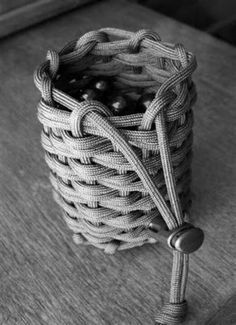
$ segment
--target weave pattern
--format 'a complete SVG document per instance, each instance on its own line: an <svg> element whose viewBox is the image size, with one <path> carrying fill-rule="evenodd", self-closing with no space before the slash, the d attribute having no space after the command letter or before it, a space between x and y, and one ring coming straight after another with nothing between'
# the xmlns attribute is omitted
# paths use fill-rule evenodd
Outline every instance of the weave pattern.
<svg viewBox="0 0 236 325"><path fill-rule="evenodd" d="M59 52L48 50L47 59L35 72L34 81L42 96L38 106L38 118L43 125L42 140L46 161L50 169L50 178L53 188L54 198L62 208L63 215L69 227L74 233L73 238L76 243L91 244L109 253L149 243L156 243L149 228L153 220L164 222L169 230L177 229L185 223L184 216L189 207L190 197L192 130L193 121L192 106L196 99L196 92L191 76L196 67L196 61L193 54L185 51L181 44L174 45L162 42L158 34L148 30L141 30L135 33L112 28L104 28L97 31L88 32L79 39L68 44ZM114 115L107 105L95 100L79 100L72 94L83 86L82 72L91 77L101 76L112 76L116 89L137 99L143 94L155 92L154 98L143 114L136 112L119 116ZM189 255L173 248L173 261L169 302L165 304L156 318L157 324L177 324L185 319L187 311L187 303L185 295L188 273Z"/></svg>
<svg viewBox="0 0 236 325"><path fill-rule="evenodd" d="M47 55L47 59L35 72L35 82L42 95L38 108L38 118L43 125L42 140L46 161L51 171L50 176L55 199L62 208L64 217L69 227L73 231L75 243L91 244L102 249L109 253L157 241L150 236L148 226L153 219L163 217L144 183L137 172L135 164L128 160L119 146L117 133L133 151L150 176L154 185L170 208L170 199L163 172L163 163L161 159L158 132L156 117L162 114L167 132L167 138L177 191L183 212L188 209L190 201L190 173L193 116L191 108L196 98L196 91L190 77L196 66L195 56L185 50L181 44L173 45L162 42L156 33L144 29L136 33L107 28L87 33L78 40L70 43L59 52L50 50ZM83 71L92 76L112 76L116 87L122 91L135 94L155 92L156 96L144 114L113 116L109 108L97 101L87 101L79 102L66 92L81 87L81 81L72 82L72 78ZM63 90L59 89L61 79L66 84ZM110 125L111 129L109 136L106 131ZM176 225L166 224L171 229ZM98 124L95 119L100 119Z"/></svg>
<svg viewBox="0 0 236 325"><path fill-rule="evenodd" d="M75 243L91 244L103 249L108 253L154 242L147 227L154 218L161 218L160 212L131 163L117 147L116 138L117 131L131 147L148 172L157 188L168 205L170 201L166 187L160 155L157 130L154 126L156 117L161 110L164 114L170 152L177 189L183 210L187 210L190 202L189 190L193 116L191 108L196 98L196 92L190 76L196 66L195 57L190 53L185 51L182 45L172 45L161 42L159 35L146 29L135 33L112 29L102 29L85 34L77 41L70 43L58 53L54 51L48 51L47 61L40 66L35 74L35 82L42 95L38 108L38 118L43 125L42 140L46 161L51 171L50 178L54 191L54 197L63 210L63 215L69 227L74 233ZM120 116L113 116L110 110L99 102L93 101L78 102L65 92L71 87L80 87L80 81L72 85L70 78L83 71L92 76L113 76L116 87L128 93L156 92L155 98L145 113ZM95 111L113 126L113 139L109 139L103 129L98 127L92 118ZM61 77L68 82L64 91L55 88ZM103 127L107 128L106 122Z"/></svg>

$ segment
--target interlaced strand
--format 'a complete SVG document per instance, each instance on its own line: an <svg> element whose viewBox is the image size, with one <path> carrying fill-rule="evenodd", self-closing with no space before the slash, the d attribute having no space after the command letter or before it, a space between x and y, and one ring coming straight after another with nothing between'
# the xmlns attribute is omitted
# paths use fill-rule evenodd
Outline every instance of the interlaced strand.
<svg viewBox="0 0 236 325"><path fill-rule="evenodd" d="M91 244L104 250L109 253L149 243L156 243L147 227L153 219L163 218L170 231L184 224L183 212L188 209L189 199L190 169L193 121L191 108L196 98L195 88L191 80L191 75L196 67L195 57L190 53L185 51L181 44L173 45L161 42L158 34L148 30L142 30L134 33L112 28L104 28L84 34L80 39L69 43L59 53L49 50L47 56L47 61L40 66L35 73L35 84L42 94L42 98L38 106L38 117L44 127L42 134L42 144L45 150L45 159L51 170L50 178L54 191L54 198L62 208L65 220L74 233L75 243ZM133 91L144 88L145 92L156 92L156 96L144 114L137 114L122 116L112 116L111 111L104 105L97 101L89 101L79 102L56 87L64 76L70 85L70 76L85 70L88 75L114 76L117 88ZM155 320L159 324L177 324L185 319L187 308L185 293L188 270L188 254L173 250L173 263L171 283L170 299Z"/></svg>

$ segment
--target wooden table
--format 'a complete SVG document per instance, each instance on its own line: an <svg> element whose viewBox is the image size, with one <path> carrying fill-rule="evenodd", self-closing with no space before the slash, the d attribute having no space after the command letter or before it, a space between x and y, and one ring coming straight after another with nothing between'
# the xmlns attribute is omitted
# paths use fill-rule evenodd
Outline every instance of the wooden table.
<svg viewBox="0 0 236 325"><path fill-rule="evenodd" d="M36 117L36 104L40 96L33 84L32 74L36 66L44 59L47 49L52 48L60 49L67 41L75 38L87 31L105 26L112 26L130 29L151 28L159 32L164 40L182 43L197 55L199 66L195 79L199 93L198 103L195 107L195 136L193 170L193 203L192 216L197 224L205 230L206 239L203 247L191 257L190 272L187 295L190 306L190 311L186 324L196 325L205 324L232 324L236 322L233 312L235 286L233 282L233 220L235 216L235 145L236 55L234 48L204 33L137 5L120 1L110 3L106 1L90 5L34 27L0 42L0 74L1 78L0 95L1 110L0 127L0 184L1 188L0 207L0 325L40 324L59 325L125 325L152 324L159 307L168 296L171 266L171 253L165 245L150 245L109 256L92 247L76 246L71 239L71 234L61 218L59 209L52 199L48 173L40 143L40 125Z"/></svg>

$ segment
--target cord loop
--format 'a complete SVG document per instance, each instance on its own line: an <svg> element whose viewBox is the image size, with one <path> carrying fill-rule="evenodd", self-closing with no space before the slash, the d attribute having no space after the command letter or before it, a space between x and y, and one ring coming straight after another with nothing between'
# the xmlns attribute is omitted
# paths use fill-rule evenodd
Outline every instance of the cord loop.
<svg viewBox="0 0 236 325"><path fill-rule="evenodd" d="M106 117L111 116L111 113L106 106L97 101L83 101L85 102L78 103L77 108L73 110L70 116L70 120L71 130L72 134L77 137L81 137L83 136L82 131L82 121L85 116L89 113L93 111L95 111Z"/></svg>
<svg viewBox="0 0 236 325"><path fill-rule="evenodd" d="M159 35L155 32L145 29L141 30L140 30L134 34L134 36L130 39L129 43L129 47L131 52L134 53L138 51L140 46L142 42L145 38L155 41L160 41L161 39Z"/></svg>

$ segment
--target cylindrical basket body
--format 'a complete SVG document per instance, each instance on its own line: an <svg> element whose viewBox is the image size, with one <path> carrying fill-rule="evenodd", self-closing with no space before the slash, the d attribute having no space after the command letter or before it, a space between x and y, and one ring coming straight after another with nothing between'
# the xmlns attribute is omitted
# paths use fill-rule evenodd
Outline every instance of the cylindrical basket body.
<svg viewBox="0 0 236 325"><path fill-rule="evenodd" d="M183 213L188 210L190 202L191 154L193 117L192 106L196 98L196 91L190 77L196 66L195 58L190 52L186 52L181 44L172 45L161 41L157 33L146 30L142 30L136 33L108 28L86 33L78 40L70 43L59 52L49 50L46 61L35 72L35 82L42 95L38 108L38 118L43 125L42 136L42 145L45 151L45 158L50 170L50 178L55 199L62 209L64 219L73 233L75 243L91 244L109 253L157 241L151 235L148 226L154 219L165 220L169 229L177 226L164 216L168 208L174 215ZM176 190L178 202L174 204L176 198L171 197L171 185ZM173 177L168 188L168 169ZM120 113L119 109L122 105L126 107ZM170 156L170 162L164 158ZM101 92L103 85L105 90Z"/></svg>

